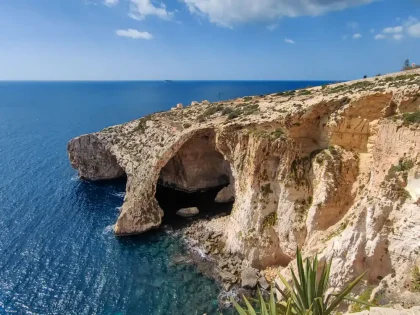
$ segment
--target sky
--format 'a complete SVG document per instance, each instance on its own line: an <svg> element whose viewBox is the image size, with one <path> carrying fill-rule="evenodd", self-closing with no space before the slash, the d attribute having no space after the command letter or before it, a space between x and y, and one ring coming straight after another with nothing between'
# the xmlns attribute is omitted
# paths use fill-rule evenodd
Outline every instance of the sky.
<svg viewBox="0 0 420 315"><path fill-rule="evenodd" d="M399 71L406 59L420 64L420 0L136 0L0 0L0 80L258 80L346 80Z"/></svg>

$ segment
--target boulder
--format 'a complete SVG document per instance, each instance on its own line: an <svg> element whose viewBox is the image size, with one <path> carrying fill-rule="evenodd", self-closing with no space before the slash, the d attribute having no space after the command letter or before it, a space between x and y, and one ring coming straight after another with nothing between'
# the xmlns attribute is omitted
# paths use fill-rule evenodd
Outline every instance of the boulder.
<svg viewBox="0 0 420 315"><path fill-rule="evenodd" d="M183 104L182 103L178 103L176 106L177 109L182 109L183 108Z"/></svg>
<svg viewBox="0 0 420 315"><path fill-rule="evenodd" d="M230 185L225 187L219 191L215 199L215 202L218 203L226 203L234 201L234 189L231 184Z"/></svg>
<svg viewBox="0 0 420 315"><path fill-rule="evenodd" d="M208 100L204 100L203 99L202 104L207 105L211 104L210 103Z"/></svg>
<svg viewBox="0 0 420 315"><path fill-rule="evenodd" d="M178 216L185 217L190 217L195 216L199 214L199 209L196 207L190 207L188 208L183 208L177 211L176 213Z"/></svg>
<svg viewBox="0 0 420 315"><path fill-rule="evenodd" d="M192 101L191 104L191 106L199 105L199 102L195 101Z"/></svg>
<svg viewBox="0 0 420 315"><path fill-rule="evenodd" d="M264 276L263 276L259 278L258 277L258 282L259 286L265 290L268 290L270 286L270 284L269 284Z"/></svg>
<svg viewBox="0 0 420 315"><path fill-rule="evenodd" d="M241 278L242 284L241 282L242 287L247 288L251 288L251 289L256 287L257 283L258 280L257 275L258 270L250 267L246 267L242 270L241 274Z"/></svg>

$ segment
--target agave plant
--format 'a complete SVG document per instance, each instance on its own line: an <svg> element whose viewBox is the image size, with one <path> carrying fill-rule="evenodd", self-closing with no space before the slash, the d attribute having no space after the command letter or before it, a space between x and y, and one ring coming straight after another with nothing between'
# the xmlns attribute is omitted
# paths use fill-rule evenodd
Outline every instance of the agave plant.
<svg viewBox="0 0 420 315"><path fill-rule="evenodd" d="M292 269L292 282L290 285L280 273L279 276L286 289L276 288L285 299L280 302L276 301L273 290L271 288L269 301L265 301L259 290L258 295L259 299L254 301L257 305L257 311L245 297L243 297L247 309L242 308L239 304L233 301L233 304L239 315L255 315L259 314L264 315L330 315L339 305L342 301L347 300L371 306L371 304L347 296L366 274L365 272L359 276L339 293L327 293L329 289L329 280L332 261L325 263L320 274L317 272L318 268L318 260L317 256L312 260L307 258L304 265L300 250L297 249L296 259L298 278Z"/></svg>

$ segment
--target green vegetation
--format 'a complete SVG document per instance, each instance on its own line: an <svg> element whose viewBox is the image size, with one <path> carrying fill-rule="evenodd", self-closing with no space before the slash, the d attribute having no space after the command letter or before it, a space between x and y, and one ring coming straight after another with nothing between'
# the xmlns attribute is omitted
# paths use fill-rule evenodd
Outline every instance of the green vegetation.
<svg viewBox="0 0 420 315"><path fill-rule="evenodd" d="M275 95L277 96L291 96L295 95L296 91L294 90L290 90L288 91L280 92Z"/></svg>
<svg viewBox="0 0 420 315"><path fill-rule="evenodd" d="M411 277L411 283L410 290L413 292L420 292L420 271L418 267L416 266L414 266L412 270Z"/></svg>
<svg viewBox="0 0 420 315"><path fill-rule="evenodd" d="M256 310L245 297L243 298L247 309L242 308L238 303L232 301L237 313L241 315L254 315L258 314L265 315L329 315L345 300L349 300L355 302L370 305L364 301L353 299L348 296L353 289L362 279L365 276L366 272L359 276L339 293L327 293L330 289L329 282L332 260L325 263L320 274L318 271L318 260L316 255L314 260L307 258L304 263L299 249L297 249L296 259L297 261L297 277L292 268L292 282L290 285L287 281L280 273L279 276L285 287L284 290L277 286L277 289L284 299L284 301L277 301L272 287L269 299L266 301L258 290L258 295L259 299L255 300Z"/></svg>
<svg viewBox="0 0 420 315"><path fill-rule="evenodd" d="M370 302L370 297L372 293L374 287L368 287L358 296L358 300L363 302L367 304L356 303L352 303L350 307L350 313L360 312L364 310L369 310L371 306L379 306L379 301L375 300ZM373 305L371 305L366 305L370 303Z"/></svg>
<svg viewBox="0 0 420 315"><path fill-rule="evenodd" d="M250 101L251 99L252 101L252 97L246 96L248 97L244 97L243 100L246 102Z"/></svg>
<svg viewBox="0 0 420 315"><path fill-rule="evenodd" d="M270 227L273 227L277 222L277 214L278 213L275 212L271 213L265 217L262 224L263 230L263 232L266 228Z"/></svg>
<svg viewBox="0 0 420 315"><path fill-rule="evenodd" d="M305 90L300 90L298 95L310 95L311 93L311 91L304 89Z"/></svg>
<svg viewBox="0 0 420 315"><path fill-rule="evenodd" d="M209 107L203 112L203 116L206 117L210 116L218 112L223 110L223 106L220 104L216 105L214 105Z"/></svg>
<svg viewBox="0 0 420 315"><path fill-rule="evenodd" d="M186 130L187 129L191 127L191 124L189 123L184 123L183 126Z"/></svg>
<svg viewBox="0 0 420 315"><path fill-rule="evenodd" d="M402 115L402 119L403 119L405 125L416 124L420 124L420 111L416 111L418 112L405 113Z"/></svg>
<svg viewBox="0 0 420 315"><path fill-rule="evenodd" d="M243 104L242 107L244 116L245 115L250 115L254 113L259 111L259 105L257 104Z"/></svg>
<svg viewBox="0 0 420 315"><path fill-rule="evenodd" d="M402 68L403 71L415 69L420 68L420 66L418 65L410 64L410 63L409 59L406 59Z"/></svg>
<svg viewBox="0 0 420 315"><path fill-rule="evenodd" d="M231 120L236 118L240 116L242 113L243 112L238 109L236 109L231 112L229 114L227 118L227 119Z"/></svg>
<svg viewBox="0 0 420 315"><path fill-rule="evenodd" d="M394 165L390 168L389 173L395 174L397 172L404 172L410 170L414 165L413 161L411 160L407 160L403 158L402 158L398 161L400 162L396 165Z"/></svg>
<svg viewBox="0 0 420 315"><path fill-rule="evenodd" d="M231 113L232 111L233 113L233 109L230 107L225 107L222 112L222 115L227 115Z"/></svg>
<svg viewBox="0 0 420 315"><path fill-rule="evenodd" d="M271 140L275 140L283 137L284 135L285 137L285 132L281 129L279 128L273 131L261 130L255 130L251 132L256 136L256 137L269 139Z"/></svg>

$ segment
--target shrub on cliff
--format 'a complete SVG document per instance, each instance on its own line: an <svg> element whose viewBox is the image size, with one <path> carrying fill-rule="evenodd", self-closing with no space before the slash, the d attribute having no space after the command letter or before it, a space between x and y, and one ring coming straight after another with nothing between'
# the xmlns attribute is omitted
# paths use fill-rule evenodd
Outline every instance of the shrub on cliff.
<svg viewBox="0 0 420 315"><path fill-rule="evenodd" d="M403 120L406 125L413 124L419 124L420 122L420 111L416 111L418 112L404 113L403 116Z"/></svg>
<svg viewBox="0 0 420 315"><path fill-rule="evenodd" d="M293 281L290 285L279 273L279 276L286 289L276 288L285 299L282 301L276 301L274 296L273 289L271 289L269 300L264 299L260 292L258 292L259 299L255 301L257 308L256 311L249 301L244 297L246 309L242 308L239 304L233 301L234 306L238 314L243 315L254 315L258 314L265 315L329 315L345 300L349 300L354 302L372 306L369 303L351 298L348 296L353 289L362 279L365 276L366 272L358 277L339 293L327 293L330 289L329 284L329 280L332 261L327 262L323 267L321 273L318 272L318 260L316 256L313 260L307 258L304 265L300 250L297 248L297 264L298 270L297 277L291 269Z"/></svg>

